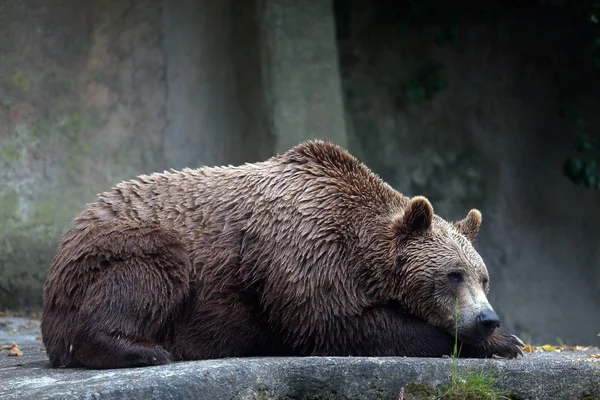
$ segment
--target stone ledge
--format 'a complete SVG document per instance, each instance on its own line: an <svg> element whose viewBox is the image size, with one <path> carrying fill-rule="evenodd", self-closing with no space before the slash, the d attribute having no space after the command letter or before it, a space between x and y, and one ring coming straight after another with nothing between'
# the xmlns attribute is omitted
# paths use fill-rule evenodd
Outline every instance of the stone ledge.
<svg viewBox="0 0 600 400"><path fill-rule="evenodd" d="M40 341L32 340L30 335L26 337L13 337L23 351L23 357L6 357L6 351L0 352L0 398L5 399L192 399L397 399L400 388L413 381L436 386L448 383L452 364L451 359L322 357L293 358L229 359L177 363L165 366L129 369L96 371L90 370L62 370L50 369ZM501 376L496 388L508 391L522 399L600 399L600 363L575 361L588 355L576 352L560 353L532 353L516 360L458 360L460 371L494 370ZM6 343L7 335L0 335L0 340Z"/></svg>

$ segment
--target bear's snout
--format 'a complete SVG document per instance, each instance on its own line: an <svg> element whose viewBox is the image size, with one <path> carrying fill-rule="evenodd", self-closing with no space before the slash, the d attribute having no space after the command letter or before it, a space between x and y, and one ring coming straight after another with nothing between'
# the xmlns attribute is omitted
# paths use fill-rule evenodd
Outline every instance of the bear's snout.
<svg viewBox="0 0 600 400"><path fill-rule="evenodd" d="M477 318L477 326L479 331L481 335L485 338L489 337L500 325L499 319L497 315L492 309L486 309L481 311Z"/></svg>

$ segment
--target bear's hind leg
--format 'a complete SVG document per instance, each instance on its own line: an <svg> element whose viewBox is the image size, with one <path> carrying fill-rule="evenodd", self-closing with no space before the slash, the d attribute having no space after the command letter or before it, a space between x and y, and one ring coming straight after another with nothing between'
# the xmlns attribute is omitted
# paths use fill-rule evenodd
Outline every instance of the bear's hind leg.
<svg viewBox="0 0 600 400"><path fill-rule="evenodd" d="M174 271L167 270L167 266L176 269L183 265L167 265L176 260L165 260L163 255L157 254L148 258L139 256L125 260L111 262L100 278L88 289L83 306L79 312L81 327L75 338L74 348L76 360L83 365L93 368L114 368L164 364L172 361L171 355L160 346L168 334L169 325L177 308L183 299L187 290L188 281L182 275L180 285L174 284L173 277L168 275Z"/></svg>
<svg viewBox="0 0 600 400"><path fill-rule="evenodd" d="M334 330L330 331L318 338L312 338L304 337L305 342L303 347L293 346L300 350L301 355L320 356L344 356L381 357L390 356L403 357L440 357L452 354L454 343L453 337L441 328L435 327L416 317L407 313L395 304L384 304L364 310L360 316L347 317L337 323Z"/></svg>
<svg viewBox="0 0 600 400"><path fill-rule="evenodd" d="M139 367L143 366L167 364L173 361L172 357L169 352L165 350L156 343L144 343L133 339L103 332L96 332L92 334L84 333L75 340L74 346L75 358L78 362L86 367L99 369L106 368L116 368Z"/></svg>
<svg viewBox="0 0 600 400"><path fill-rule="evenodd" d="M172 357L168 350L161 347L171 335L172 323L189 292L189 278L191 267L186 250L175 232L157 227L112 221L108 226L99 224L75 235L75 240L69 241L61 250L55 262L53 280L47 292L46 316L44 337L52 360L62 360L63 366L82 366L92 368L117 368L164 364L172 361ZM61 304L68 300L72 290L76 293L82 293L82 297L72 296L70 309ZM73 289L78 287L86 288L80 291Z"/></svg>

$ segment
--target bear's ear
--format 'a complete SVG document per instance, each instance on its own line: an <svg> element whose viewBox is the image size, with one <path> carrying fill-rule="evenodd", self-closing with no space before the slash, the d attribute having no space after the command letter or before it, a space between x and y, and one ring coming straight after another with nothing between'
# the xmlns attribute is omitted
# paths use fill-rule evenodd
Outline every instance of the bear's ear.
<svg viewBox="0 0 600 400"><path fill-rule="evenodd" d="M431 226L434 212L431 204L425 197L417 196L411 199L403 214L395 218L393 225L394 232L401 235L428 230Z"/></svg>
<svg viewBox="0 0 600 400"><path fill-rule="evenodd" d="M457 230L457 231L465 236L470 240L473 240L478 235L479 231L482 221L482 215L480 211L476 209L471 209L465 219L453 223L453 225Z"/></svg>

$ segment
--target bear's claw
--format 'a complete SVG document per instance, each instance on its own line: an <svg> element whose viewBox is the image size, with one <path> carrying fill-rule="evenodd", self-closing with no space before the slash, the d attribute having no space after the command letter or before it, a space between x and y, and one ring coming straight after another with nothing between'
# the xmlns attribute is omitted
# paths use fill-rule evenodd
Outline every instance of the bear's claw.
<svg viewBox="0 0 600 400"><path fill-rule="evenodd" d="M523 348L525 345L523 341L515 335L511 335L518 343L517 349L518 353L522 356L524 356L524 353Z"/></svg>
<svg viewBox="0 0 600 400"><path fill-rule="evenodd" d="M485 357L500 356L498 357L509 359L517 358L519 355L524 356L523 349L524 345L523 341L516 336L511 334L508 334L497 329L496 331L488 340L484 348Z"/></svg>
<svg viewBox="0 0 600 400"><path fill-rule="evenodd" d="M511 335L513 338L517 340L520 346L525 346L524 342L519 338L515 335Z"/></svg>

